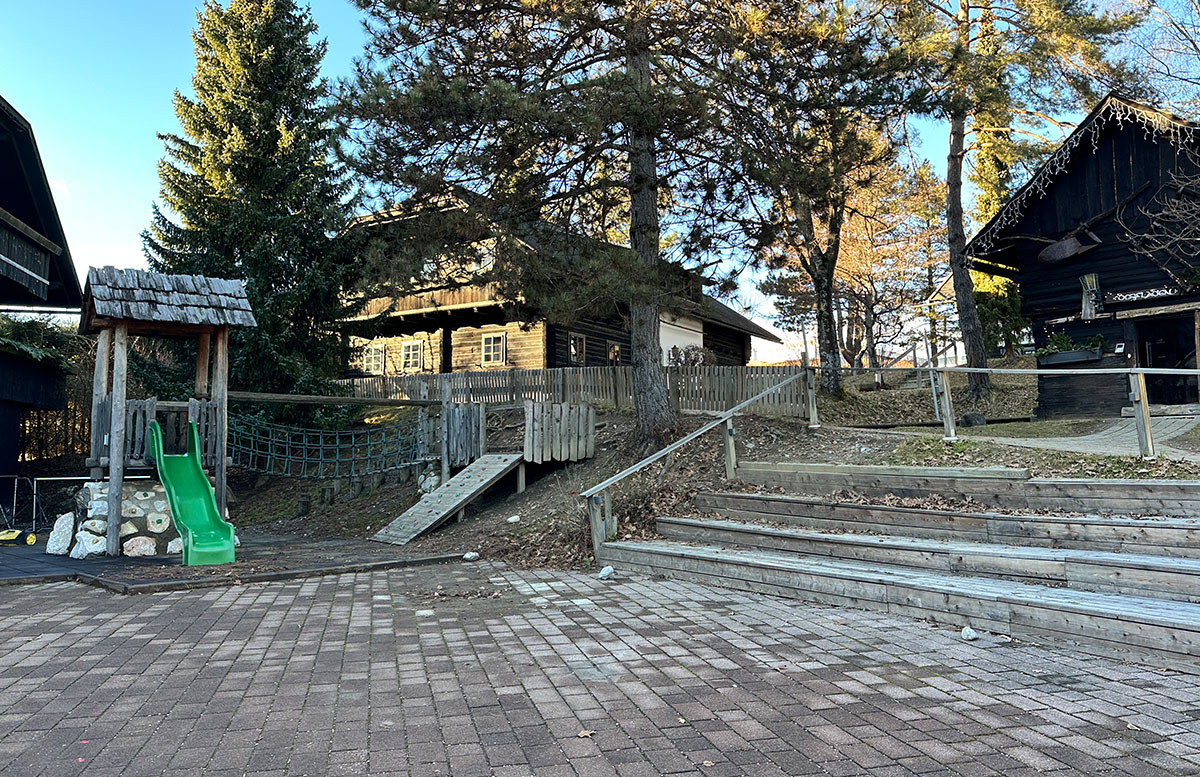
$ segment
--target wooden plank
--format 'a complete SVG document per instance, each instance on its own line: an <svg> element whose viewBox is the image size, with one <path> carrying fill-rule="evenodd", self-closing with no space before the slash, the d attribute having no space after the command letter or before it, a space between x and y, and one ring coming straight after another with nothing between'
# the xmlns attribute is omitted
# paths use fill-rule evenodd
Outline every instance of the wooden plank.
<svg viewBox="0 0 1200 777"><path fill-rule="evenodd" d="M212 437L215 441L214 486L217 509L222 519L227 518L227 513L228 409L229 335L229 327L220 327L215 334L215 354L212 379L213 383L212 390L214 416ZM189 444L185 436L185 445Z"/></svg>
<svg viewBox="0 0 1200 777"><path fill-rule="evenodd" d="M506 475L521 464L522 456L515 454L487 454L470 464L431 493L423 496L419 501L371 538L377 541L403 545L420 535L435 528L453 515L458 513Z"/></svg>
<svg viewBox="0 0 1200 777"><path fill-rule="evenodd" d="M197 339L197 354L194 391L196 398L207 398L209 382L210 352L211 334L202 332Z"/></svg>
<svg viewBox="0 0 1200 777"><path fill-rule="evenodd" d="M112 355L112 395L109 446L109 488L107 510L106 554L116 557L120 552L119 528L122 515L122 494L126 453L126 402L128 325L122 321L116 327L113 338Z"/></svg>
<svg viewBox="0 0 1200 777"><path fill-rule="evenodd" d="M436 406L441 403L436 400L389 399L370 397L344 396L338 397L314 395L282 394L238 391L229 391L228 400L270 403L299 404L375 406L379 407Z"/></svg>

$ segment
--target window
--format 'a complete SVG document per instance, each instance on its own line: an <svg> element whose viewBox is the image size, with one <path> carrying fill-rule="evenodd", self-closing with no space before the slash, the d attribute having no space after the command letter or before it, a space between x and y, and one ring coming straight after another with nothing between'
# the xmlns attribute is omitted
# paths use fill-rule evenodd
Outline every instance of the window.
<svg viewBox="0 0 1200 777"><path fill-rule="evenodd" d="M585 364L586 360L586 336L576 333L569 333L568 338L568 363L575 366L581 366Z"/></svg>
<svg viewBox="0 0 1200 777"><path fill-rule="evenodd" d="M613 341L608 341L607 346L607 360L609 365L619 365L621 362L621 344Z"/></svg>
<svg viewBox="0 0 1200 777"><path fill-rule="evenodd" d="M484 334L482 337L482 364L486 365L493 364L504 364L506 360L506 336L503 332L499 334Z"/></svg>
<svg viewBox="0 0 1200 777"><path fill-rule="evenodd" d="M386 345L383 343L372 343L365 346L362 351L362 370L368 374L377 375L384 375L386 370Z"/></svg>
<svg viewBox="0 0 1200 777"><path fill-rule="evenodd" d="M403 342L401 348L401 370L406 373L411 372L418 372L424 369L423 359L424 351L424 341L412 340Z"/></svg>

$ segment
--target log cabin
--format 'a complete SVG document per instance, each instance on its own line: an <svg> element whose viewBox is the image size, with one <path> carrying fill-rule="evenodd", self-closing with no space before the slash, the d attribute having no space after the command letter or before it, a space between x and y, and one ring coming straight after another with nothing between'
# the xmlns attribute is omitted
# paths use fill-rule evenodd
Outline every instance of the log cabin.
<svg viewBox="0 0 1200 777"><path fill-rule="evenodd" d="M30 123L6 101L0 97L0 309L33 312L79 310L81 290ZM66 406L65 373L59 359L0 339L0 476L18 473L19 426L23 412L30 409L60 409ZM0 496L11 493L12 479L0 477Z"/></svg>
<svg viewBox="0 0 1200 777"><path fill-rule="evenodd" d="M1022 313L1030 322L1041 368L1163 367L1195 369L1200 331L1200 256L1188 245L1187 224L1171 215L1190 209L1200 191L1200 125L1111 93L1093 109L966 247L974 269L1014 280L1018 286ZM1129 404L1129 381L1124 374L1084 376L1039 376L1038 417L1099 417L1117 415ZM1199 400L1195 376L1147 375L1149 402L1160 404L1195 403Z"/></svg>
<svg viewBox="0 0 1200 777"><path fill-rule="evenodd" d="M433 289L416 290L402 297L378 297L369 300L347 324L353 350L350 374L389 376L424 373L630 365L631 342L627 319L622 310L588 310L566 323L552 322L517 294L505 294L493 283L473 281L477 273L486 271L487 258L465 267L452 261L453 270L441 268ZM703 349L707 363L722 366L744 366L751 360L753 337L780 343L777 335L703 291L703 280L679 270L674 292L661 295L660 342L664 364L674 350ZM393 214L373 214L359 222L371 230L398 223ZM460 191L453 207L468 208L485 200ZM568 241L586 241L592 249L625 250L593 239L573 236ZM487 257L487 229L473 242L484 247L479 253Z"/></svg>

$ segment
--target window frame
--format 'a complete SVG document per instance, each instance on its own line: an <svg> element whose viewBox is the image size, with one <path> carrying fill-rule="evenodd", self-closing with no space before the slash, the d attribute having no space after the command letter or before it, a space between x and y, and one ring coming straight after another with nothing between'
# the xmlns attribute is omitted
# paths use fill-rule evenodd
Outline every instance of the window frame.
<svg viewBox="0 0 1200 777"><path fill-rule="evenodd" d="M579 367L586 366L587 356L587 336L582 333L568 331L567 346L567 365L573 367ZM581 345L578 355L579 357L577 361L573 352L573 342L577 337L581 341Z"/></svg>
<svg viewBox="0 0 1200 777"><path fill-rule="evenodd" d="M361 354L361 370L370 375L382 376L386 375L387 365L387 345L383 342L369 342L363 346ZM377 364L377 369L371 369Z"/></svg>
<svg viewBox="0 0 1200 777"><path fill-rule="evenodd" d="M424 370L424 363L425 345L424 340L414 339L402 341L400 351L400 369L402 373L419 372ZM415 367L409 363L409 358L413 349L416 351Z"/></svg>
<svg viewBox="0 0 1200 777"><path fill-rule="evenodd" d="M507 332L481 333L481 366L503 365L507 363ZM499 348L498 357L489 358L489 340L494 340L499 339Z"/></svg>
<svg viewBox="0 0 1200 777"><path fill-rule="evenodd" d="M606 340L606 361L609 366L619 366L621 363L622 344L618 341ZM615 348L617 358L613 360L613 352Z"/></svg>

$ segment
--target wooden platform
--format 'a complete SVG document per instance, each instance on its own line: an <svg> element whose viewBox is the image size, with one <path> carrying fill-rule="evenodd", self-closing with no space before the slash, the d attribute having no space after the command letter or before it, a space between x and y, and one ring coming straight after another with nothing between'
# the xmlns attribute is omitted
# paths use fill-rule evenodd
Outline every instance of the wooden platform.
<svg viewBox="0 0 1200 777"><path fill-rule="evenodd" d="M522 454L485 454L452 477L435 491L425 495L412 507L371 538L376 541L404 545L424 533L433 529L464 508L502 478L523 463Z"/></svg>

